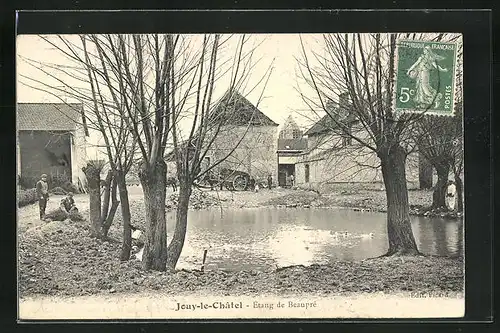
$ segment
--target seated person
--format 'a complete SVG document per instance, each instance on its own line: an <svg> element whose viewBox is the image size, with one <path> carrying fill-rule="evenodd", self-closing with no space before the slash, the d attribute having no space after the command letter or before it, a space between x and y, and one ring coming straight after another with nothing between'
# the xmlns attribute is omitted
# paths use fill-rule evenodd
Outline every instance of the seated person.
<svg viewBox="0 0 500 333"><path fill-rule="evenodd" d="M61 202L60 206L61 210L62 210L68 214L73 210L76 209L75 203L73 197L73 193L69 191L65 198L62 199Z"/></svg>

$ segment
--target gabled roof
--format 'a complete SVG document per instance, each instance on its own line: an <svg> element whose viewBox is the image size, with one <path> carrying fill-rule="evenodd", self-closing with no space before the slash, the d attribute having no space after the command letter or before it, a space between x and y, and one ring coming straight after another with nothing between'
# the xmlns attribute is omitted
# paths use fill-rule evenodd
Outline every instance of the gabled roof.
<svg viewBox="0 0 500 333"><path fill-rule="evenodd" d="M249 124L255 126L278 126L278 124L276 123L263 113L243 96L237 91L231 93L227 92L226 93L221 100L212 111L210 117L213 121L222 122L226 125L244 126Z"/></svg>
<svg viewBox="0 0 500 333"><path fill-rule="evenodd" d="M338 119L337 113L333 112L329 112L331 113L324 116L303 134L311 137L312 136L322 134L339 128L338 124L337 124L333 118ZM348 124L356 122L356 117L350 113L347 117L342 120L337 120L337 122Z"/></svg>
<svg viewBox="0 0 500 333"><path fill-rule="evenodd" d="M278 139L278 151L303 151L307 149L307 139L305 138L296 138L294 139Z"/></svg>
<svg viewBox="0 0 500 333"><path fill-rule="evenodd" d="M81 112L83 108L82 104L78 103L17 103L17 122L18 130L60 131L74 131L82 121L82 117Z"/></svg>

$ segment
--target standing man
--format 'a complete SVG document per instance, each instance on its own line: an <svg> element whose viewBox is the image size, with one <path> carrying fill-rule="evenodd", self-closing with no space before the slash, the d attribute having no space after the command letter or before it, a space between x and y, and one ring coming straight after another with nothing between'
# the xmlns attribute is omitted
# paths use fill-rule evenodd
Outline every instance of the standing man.
<svg viewBox="0 0 500 333"><path fill-rule="evenodd" d="M37 195L39 203L40 218L42 221L45 217L45 213L47 202L49 198L48 189L47 179L47 175L46 174L42 174L40 180L36 183L36 187Z"/></svg>
<svg viewBox="0 0 500 333"><path fill-rule="evenodd" d="M290 176L290 181L292 189L294 186L294 176L292 173Z"/></svg>
<svg viewBox="0 0 500 333"><path fill-rule="evenodd" d="M270 173L267 178L268 188L269 189L273 188L272 187L272 176Z"/></svg>

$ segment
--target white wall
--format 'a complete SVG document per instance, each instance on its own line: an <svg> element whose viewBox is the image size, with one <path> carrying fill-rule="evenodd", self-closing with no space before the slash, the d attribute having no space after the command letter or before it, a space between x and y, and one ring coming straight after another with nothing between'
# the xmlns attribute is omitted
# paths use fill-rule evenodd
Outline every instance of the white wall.
<svg viewBox="0 0 500 333"><path fill-rule="evenodd" d="M86 165L88 159L87 156L87 142L84 130L80 125L77 130L73 134L71 137L71 151L72 159L71 163L72 167L72 180L73 184L77 185L86 185L86 179L85 175L81 169Z"/></svg>
<svg viewBox="0 0 500 333"><path fill-rule="evenodd" d="M297 184L305 184L305 165L309 164L309 182L313 184L329 182L383 182L379 159L373 151L354 140L350 145L343 147L341 144L342 140L340 136L336 134L329 134L309 138L308 146L310 149L308 153L301 156L296 166L296 178ZM407 158L406 169L406 175L407 181L418 181L418 154L412 154ZM358 137L368 140L368 136L361 133L356 133Z"/></svg>
<svg viewBox="0 0 500 333"><path fill-rule="evenodd" d="M279 156L278 159L278 163L281 164L295 164L299 162L299 156Z"/></svg>

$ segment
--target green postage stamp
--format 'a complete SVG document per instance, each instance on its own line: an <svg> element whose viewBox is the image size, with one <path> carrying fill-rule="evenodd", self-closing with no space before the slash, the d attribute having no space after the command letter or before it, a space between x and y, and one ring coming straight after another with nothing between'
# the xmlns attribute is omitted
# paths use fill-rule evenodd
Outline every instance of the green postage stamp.
<svg viewBox="0 0 500 333"><path fill-rule="evenodd" d="M457 43L451 43L411 40L398 40L396 52L397 58L395 103L395 113L403 112L420 113L449 116L454 116L457 48Z"/></svg>

